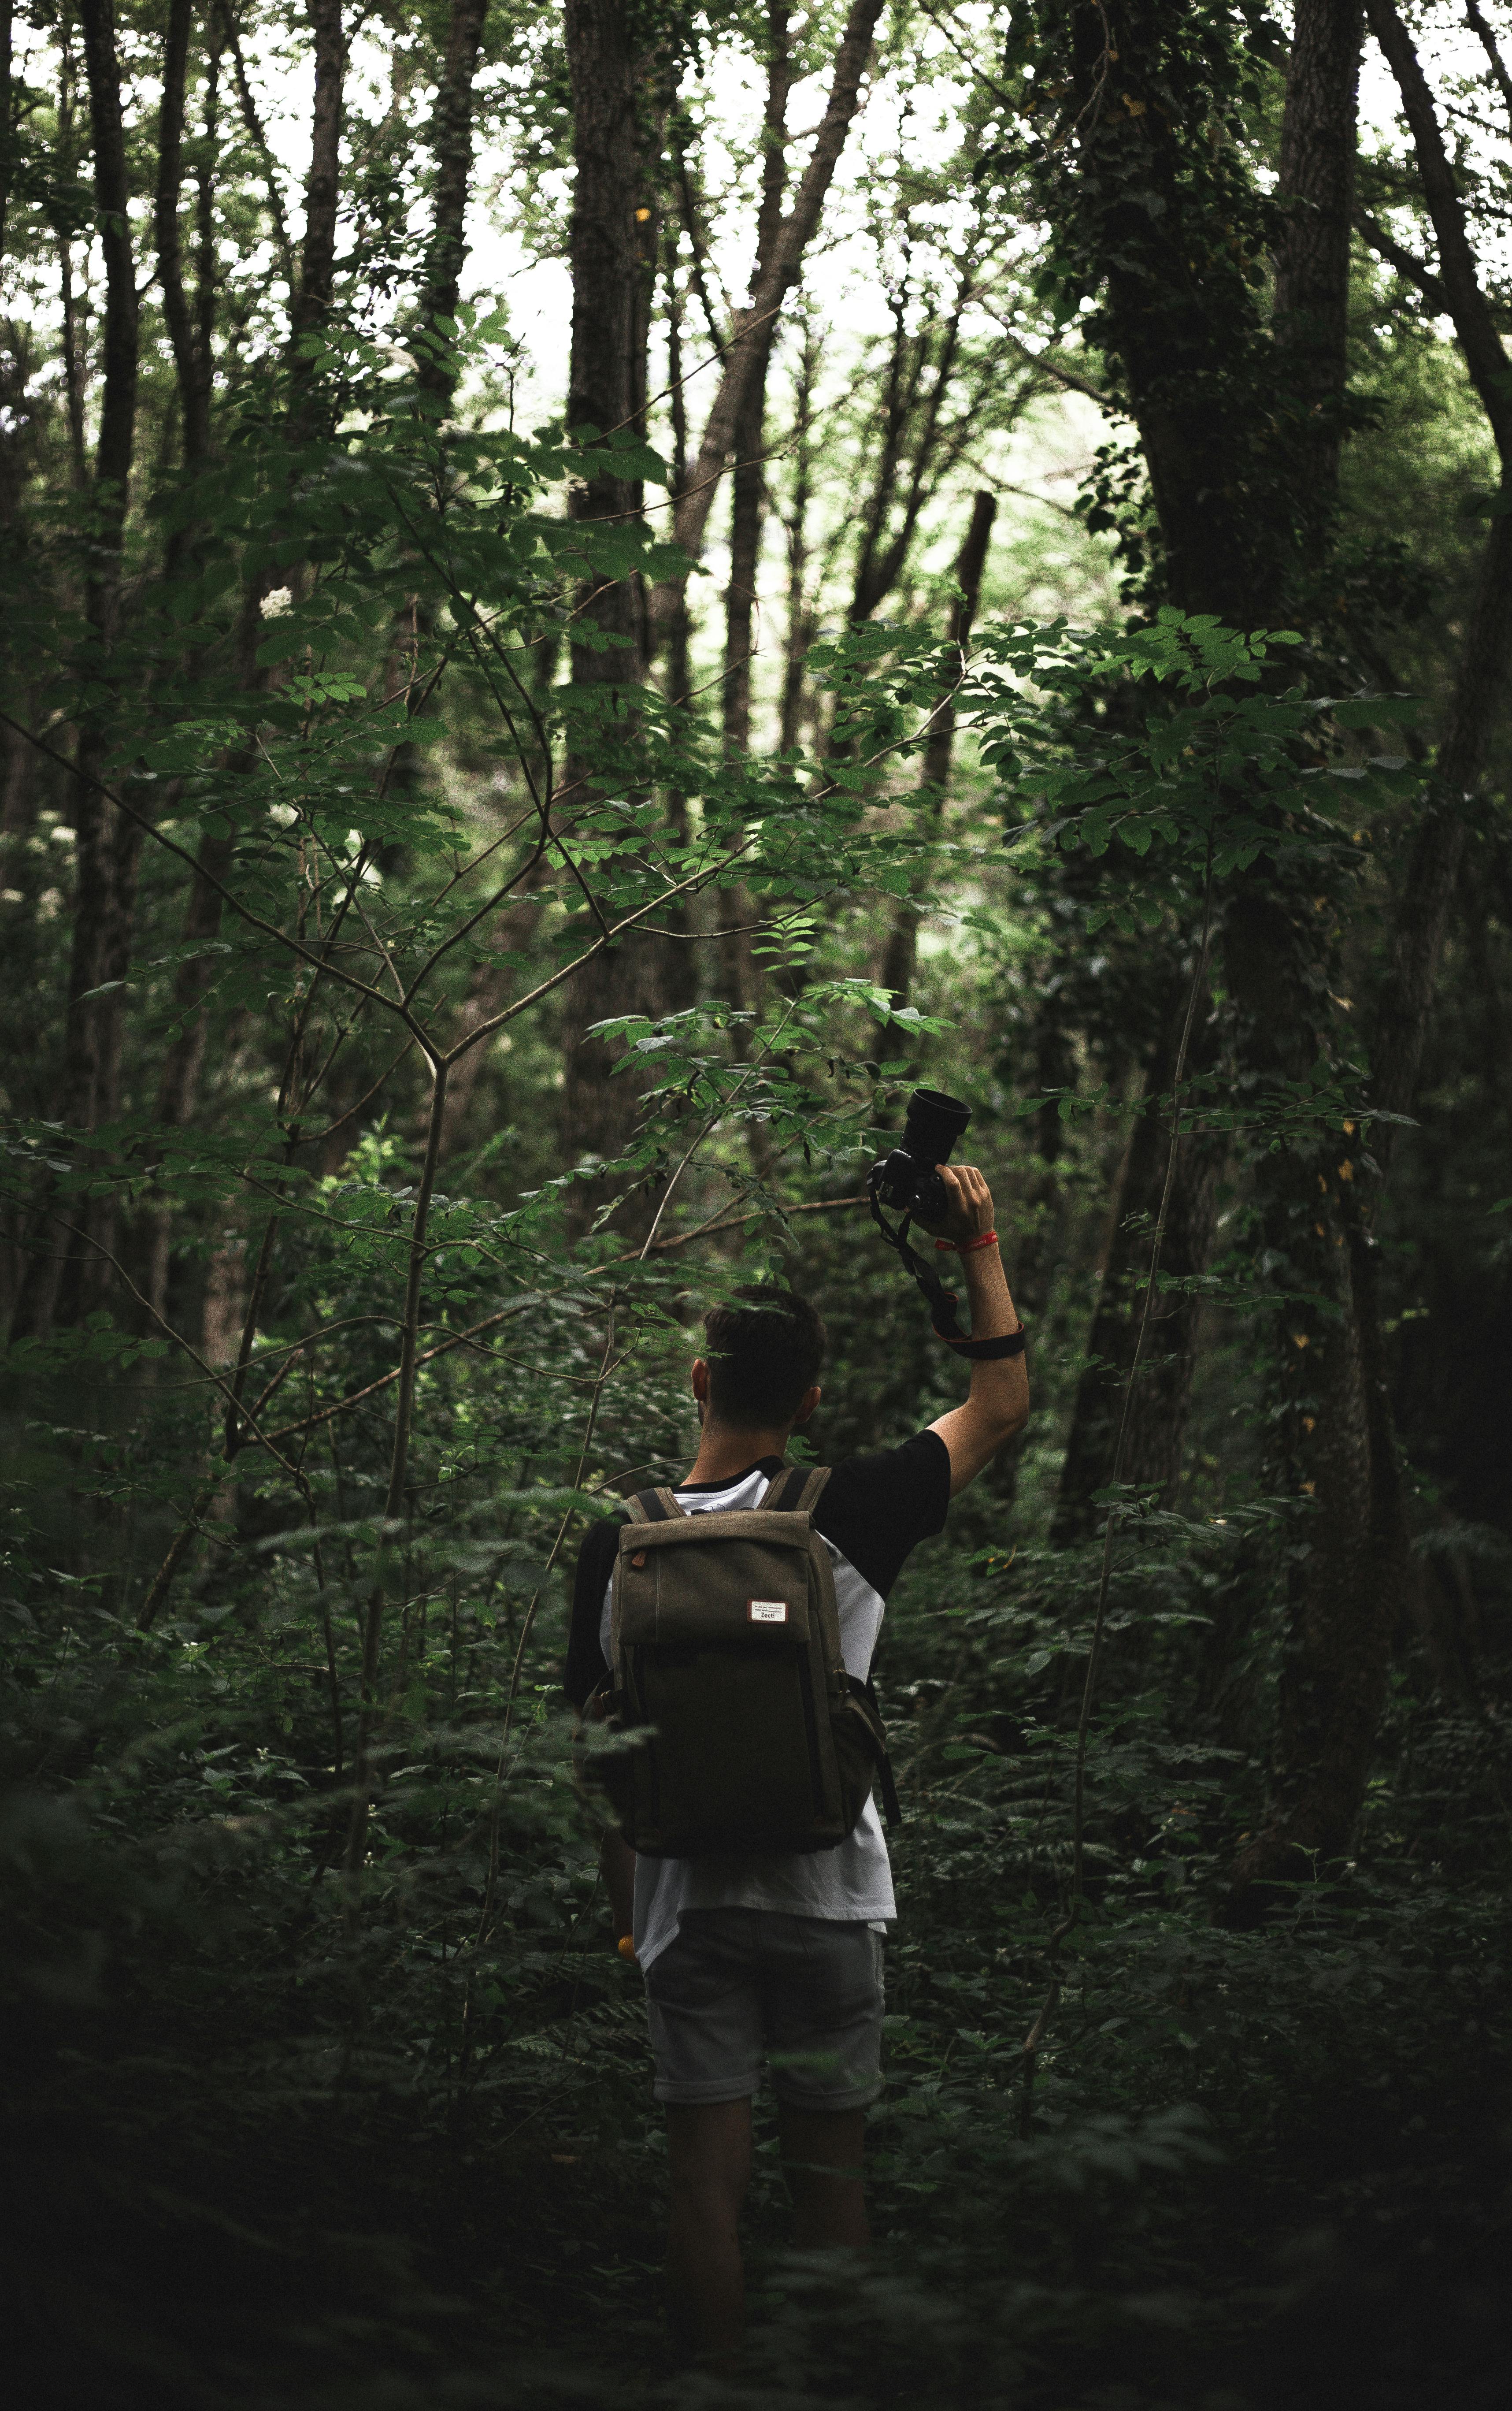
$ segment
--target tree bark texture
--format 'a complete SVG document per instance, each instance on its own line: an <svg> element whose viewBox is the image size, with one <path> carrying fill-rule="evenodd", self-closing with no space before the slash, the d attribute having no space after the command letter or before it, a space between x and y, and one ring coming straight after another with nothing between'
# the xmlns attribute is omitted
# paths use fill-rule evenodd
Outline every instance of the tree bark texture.
<svg viewBox="0 0 1512 2411"><path fill-rule="evenodd" d="M1106 339L1137 427L1164 549L1164 580L1170 600L1189 612L1213 612L1233 626L1263 625L1284 573L1285 533L1255 502L1253 400L1236 374L1258 336L1253 300L1238 263L1213 241L1204 206L1212 197L1194 181L1189 128L1172 119L1161 71L1185 29L1160 0L1110 0L1110 6L1080 6L1072 17L1073 74L1079 112L1076 154L1106 281Z"/></svg>
<svg viewBox="0 0 1512 2411"><path fill-rule="evenodd" d="M567 0L565 30L573 95L574 181L570 237L573 307L567 423L569 434L588 427L603 435L641 427L646 395L644 270L635 213L643 190L637 112L638 66L629 0ZM634 1131L639 1094L629 1077L612 1077L618 1054L587 1034L593 1023L624 1013L656 1013L660 1004L656 946L637 934L606 950L567 987L563 1007L564 1071L562 1136L566 1160L618 1158ZM572 647L572 684L580 694L596 690L609 711L629 708L648 668L648 634L640 582L625 578L582 585L574 625L585 633ZM597 470L573 490L571 515L579 521L629 519L642 509L642 484L610 466ZM612 1181L580 1181L572 1192L570 1214L584 1228L615 1189ZM583 783L582 764L569 760L563 782L569 792ZM623 1207L618 1228L633 1231L641 1206ZM589 642L589 630L608 643Z"/></svg>
<svg viewBox="0 0 1512 2411"><path fill-rule="evenodd" d="M421 313L421 327L433 329L437 318L455 318L467 248L465 226L473 156L473 89L489 0L451 0L446 48L429 138L436 166L432 229L427 258ZM455 380L449 338L443 338L443 350L421 355L419 384L443 402L449 400Z"/></svg>
<svg viewBox="0 0 1512 2411"><path fill-rule="evenodd" d="M4 257L12 175L12 106L13 14L11 0L0 0L0 258Z"/></svg>
<svg viewBox="0 0 1512 2411"><path fill-rule="evenodd" d="M667 359L673 441L670 462L670 491L675 498L682 491L688 474L688 421L684 386L682 340L685 296L677 282L676 237L668 237L665 251ZM695 1003L699 990L699 961L688 900L681 899L667 918L671 934L661 950L661 984L663 1010L676 1013ZM672 709L687 712L692 681L691 660L692 627L686 585L664 632L663 691ZM688 796L676 788L667 796L667 826L675 843L685 843L691 827Z"/></svg>
<svg viewBox="0 0 1512 2411"><path fill-rule="evenodd" d="M1285 235L1277 249L1272 330L1287 357L1291 395L1313 421L1312 490L1315 507L1332 508L1337 484L1346 367L1349 259L1355 197L1359 59L1363 27L1362 0L1297 0L1282 130L1279 197L1291 212Z"/></svg>
<svg viewBox="0 0 1512 2411"><path fill-rule="evenodd" d="M959 591L950 616L949 640L964 653L977 613L996 505L996 494L982 490L974 497L972 515L952 573ZM940 704L931 721L922 768L922 783L927 798L923 815L925 833L931 837L938 831L952 767L956 723L953 698ZM883 957L879 984L891 992L896 1007L908 1005L916 971L918 933L923 913L911 898L896 906Z"/></svg>
<svg viewBox="0 0 1512 2411"><path fill-rule="evenodd" d="M787 579L783 676L778 749L785 753L797 744L805 711L805 657L817 634L817 623L807 588L809 551L808 514L812 499L816 450L814 401L820 365L820 345L812 329L805 329L795 379L795 409L792 439L793 478L791 511L786 519Z"/></svg>
<svg viewBox="0 0 1512 2411"><path fill-rule="evenodd" d="M764 446L767 381L777 323L771 318L754 331L751 380L735 427L731 488L730 574L726 592L722 706L723 733L728 751L743 753L749 745L752 655L756 640L755 608L765 490ZM785 172L786 106L792 80L786 0L774 0L767 11L768 71L763 130L762 184L751 291L758 289L780 227ZM760 986L750 928L757 916L749 890L739 881L720 893L720 908L732 932L720 942L719 991L737 1012L754 1008Z"/></svg>
<svg viewBox="0 0 1512 2411"><path fill-rule="evenodd" d="M188 55L195 14L194 0L171 0L165 41L154 218L159 291L175 367L182 422L183 457L191 468L205 459L210 444L211 361L203 349L184 284L180 217L182 179L182 150Z"/></svg>
<svg viewBox="0 0 1512 2411"><path fill-rule="evenodd" d="M127 503L134 454L138 358L138 308L128 217L130 191L122 112L121 81L112 0L80 0L80 21L84 48L101 249L107 275L101 410L95 464L97 523L105 574L103 591L114 601L115 565Z"/></svg>
<svg viewBox="0 0 1512 2411"><path fill-rule="evenodd" d="M726 596L726 633L722 703L725 739L734 751L749 747L755 592L759 563L765 483L763 460L767 376L776 331L775 319L754 332L751 380L734 434L734 465L731 475L731 566ZM773 0L767 10L768 74L763 129L762 187L751 291L759 286L780 226L785 174L786 107L792 80L786 0Z"/></svg>
<svg viewBox="0 0 1512 2411"><path fill-rule="evenodd" d="M298 285L291 309L291 329L298 356L298 339L318 329L333 302L337 226L340 197L340 156L344 112L345 37L340 0L309 0L309 20L314 37L313 62L314 79L311 158L305 184L305 217Z"/></svg>

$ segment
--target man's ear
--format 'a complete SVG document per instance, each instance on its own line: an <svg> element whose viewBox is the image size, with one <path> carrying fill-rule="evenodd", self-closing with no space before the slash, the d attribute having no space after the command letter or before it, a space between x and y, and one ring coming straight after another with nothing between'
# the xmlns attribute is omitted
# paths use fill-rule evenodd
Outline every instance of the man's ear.
<svg viewBox="0 0 1512 2411"><path fill-rule="evenodd" d="M821 1402L822 1393L820 1385L811 1385L805 1393L793 1419L793 1429L801 1426L809 1420Z"/></svg>
<svg viewBox="0 0 1512 2411"><path fill-rule="evenodd" d="M706 1360L700 1357L694 1360L691 1368L691 1391L695 1399L702 1405L707 1403L709 1389L709 1368Z"/></svg>

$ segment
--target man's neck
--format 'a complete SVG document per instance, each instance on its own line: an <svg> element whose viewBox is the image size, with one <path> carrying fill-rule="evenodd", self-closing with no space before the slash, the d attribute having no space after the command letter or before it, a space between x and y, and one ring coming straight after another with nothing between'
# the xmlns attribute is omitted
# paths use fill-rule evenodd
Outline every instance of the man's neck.
<svg viewBox="0 0 1512 2411"><path fill-rule="evenodd" d="M684 1481L690 1484L731 1480L766 1457L783 1457L791 1433L785 1426L771 1430L751 1430L706 1421L703 1428L698 1454Z"/></svg>

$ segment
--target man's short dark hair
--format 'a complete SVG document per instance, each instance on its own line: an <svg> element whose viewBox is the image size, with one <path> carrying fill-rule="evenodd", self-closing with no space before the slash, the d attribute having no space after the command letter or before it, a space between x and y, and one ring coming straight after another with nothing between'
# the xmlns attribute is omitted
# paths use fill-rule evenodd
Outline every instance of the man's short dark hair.
<svg viewBox="0 0 1512 2411"><path fill-rule="evenodd" d="M788 1423L795 1414L805 1394L816 1380L825 1353L826 1332L816 1308L791 1291L751 1284L734 1293L740 1303L720 1304L704 1317L709 1378L709 1406L720 1422L749 1429L767 1429Z"/></svg>

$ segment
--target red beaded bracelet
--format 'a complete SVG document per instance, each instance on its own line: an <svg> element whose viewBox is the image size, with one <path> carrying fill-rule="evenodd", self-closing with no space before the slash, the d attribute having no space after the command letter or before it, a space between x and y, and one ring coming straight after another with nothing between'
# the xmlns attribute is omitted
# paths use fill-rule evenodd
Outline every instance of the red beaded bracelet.
<svg viewBox="0 0 1512 2411"><path fill-rule="evenodd" d="M990 1245L997 1245L997 1234L994 1230L962 1245L944 1239L936 1239L936 1251L952 1251L963 1256Z"/></svg>

